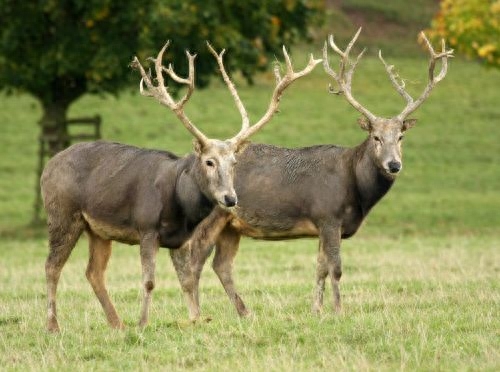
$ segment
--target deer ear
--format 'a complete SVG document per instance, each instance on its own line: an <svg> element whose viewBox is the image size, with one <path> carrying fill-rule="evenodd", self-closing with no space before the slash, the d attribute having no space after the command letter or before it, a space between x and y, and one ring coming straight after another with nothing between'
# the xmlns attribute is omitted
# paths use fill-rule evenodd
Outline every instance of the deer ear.
<svg viewBox="0 0 500 372"><path fill-rule="evenodd" d="M402 131L405 131L411 128L416 124L417 120L418 119L407 119L403 121Z"/></svg>
<svg viewBox="0 0 500 372"><path fill-rule="evenodd" d="M195 153L200 157L203 151L203 144L199 141L196 139L193 140L193 145Z"/></svg>
<svg viewBox="0 0 500 372"><path fill-rule="evenodd" d="M243 140L238 146L237 150L234 152L238 155L242 153L243 153L246 148L251 142L248 140Z"/></svg>
<svg viewBox="0 0 500 372"><path fill-rule="evenodd" d="M358 118L358 123L363 130L370 131L372 127L371 123L370 123L369 119L364 116L360 116L362 117Z"/></svg>

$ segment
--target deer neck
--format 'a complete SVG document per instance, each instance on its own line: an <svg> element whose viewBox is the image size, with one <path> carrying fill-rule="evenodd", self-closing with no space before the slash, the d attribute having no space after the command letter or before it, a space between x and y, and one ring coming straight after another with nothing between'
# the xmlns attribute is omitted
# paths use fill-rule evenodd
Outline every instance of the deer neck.
<svg viewBox="0 0 500 372"><path fill-rule="evenodd" d="M214 203L206 194L204 190L206 186L203 182L200 172L198 159L191 155L179 164L176 188L176 197L189 220L198 221L206 216L210 212L214 205Z"/></svg>
<svg viewBox="0 0 500 372"><path fill-rule="evenodd" d="M389 190L395 181L387 177L382 169L377 164L374 155L373 149L368 139L355 148L354 162L353 163L357 189L360 197L361 205L364 215L366 215L370 210Z"/></svg>
<svg viewBox="0 0 500 372"><path fill-rule="evenodd" d="M197 191L206 199L211 201L212 205L216 203L210 195L208 185L208 181L204 175L199 158L195 156L193 156L187 170L186 175L189 179L189 182L196 186Z"/></svg>

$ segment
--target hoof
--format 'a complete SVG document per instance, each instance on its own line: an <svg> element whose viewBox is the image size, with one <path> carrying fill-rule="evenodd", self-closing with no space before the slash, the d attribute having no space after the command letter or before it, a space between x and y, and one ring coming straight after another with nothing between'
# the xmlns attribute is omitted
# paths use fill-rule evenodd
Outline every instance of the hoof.
<svg viewBox="0 0 500 372"><path fill-rule="evenodd" d="M237 314L242 318L248 318L252 316L252 312L248 310L245 309L244 311L241 311Z"/></svg>
<svg viewBox="0 0 500 372"><path fill-rule="evenodd" d="M121 323L113 324L109 325L112 326L110 327L116 330L121 331L125 330L126 328L124 324L120 322ZM141 327L140 324L139 326ZM142 327L144 327L143 325Z"/></svg>
<svg viewBox="0 0 500 372"><path fill-rule="evenodd" d="M317 315L321 315L323 311L323 307L322 306L318 304L314 304L311 309L313 314Z"/></svg>
<svg viewBox="0 0 500 372"><path fill-rule="evenodd" d="M59 333L60 331L60 329L58 325L57 321L48 321L47 326L47 331L51 333Z"/></svg>

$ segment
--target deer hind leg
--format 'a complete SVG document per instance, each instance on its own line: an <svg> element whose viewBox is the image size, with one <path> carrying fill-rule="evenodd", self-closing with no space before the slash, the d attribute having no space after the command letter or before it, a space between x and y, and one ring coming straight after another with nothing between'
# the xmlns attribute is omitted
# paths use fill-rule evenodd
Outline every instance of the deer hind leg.
<svg viewBox="0 0 500 372"><path fill-rule="evenodd" d="M340 244L341 240L340 229L335 227L328 227L321 229L319 250L317 264L317 278L314 303L312 308L316 311L321 311L323 302L323 296L326 277L330 275L332 286L334 308L336 312L340 312L341 308L341 300L339 283L342 273L340 251Z"/></svg>
<svg viewBox="0 0 500 372"><path fill-rule="evenodd" d="M143 292L141 315L139 322L139 327L144 327L147 325L149 317L149 309L153 290L155 286L155 275L156 257L159 246L158 234L153 232L144 234L141 238L140 247L140 251L142 270Z"/></svg>
<svg viewBox="0 0 500 372"><path fill-rule="evenodd" d="M325 285L325 281L328 274L328 270L327 259L322 246L322 242L320 238L318 255L317 259L316 280L316 284L314 292L314 297L312 309L314 313L321 313L323 306L323 300Z"/></svg>
<svg viewBox="0 0 500 372"><path fill-rule="evenodd" d="M102 239L90 231L88 232L89 240L89 260L86 272L86 276L105 312L108 322L112 328L119 329L123 329L124 326L117 313L108 293L105 282L105 273L109 259L111 255L112 251L111 241Z"/></svg>
<svg viewBox="0 0 500 372"><path fill-rule="evenodd" d="M57 320L56 299L56 295L58 283L62 269L70 255L85 227L85 224L80 214L76 213L68 218L59 218L55 217L48 212L49 252L45 265L46 280L47 286L47 329L51 332L59 332L59 325Z"/></svg>
<svg viewBox="0 0 500 372"><path fill-rule="evenodd" d="M220 280L229 298L235 307L240 316L247 316L251 313L247 309L243 301L235 289L232 272L233 262L238 250L240 239L240 234L232 228L228 227L222 231L217 241L215 255L213 261L213 268Z"/></svg>

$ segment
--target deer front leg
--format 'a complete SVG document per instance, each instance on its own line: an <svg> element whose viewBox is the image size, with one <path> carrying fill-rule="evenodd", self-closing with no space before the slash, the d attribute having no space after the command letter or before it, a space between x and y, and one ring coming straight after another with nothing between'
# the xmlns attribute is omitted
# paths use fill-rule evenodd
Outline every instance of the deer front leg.
<svg viewBox="0 0 500 372"><path fill-rule="evenodd" d="M220 280L229 298L235 307L239 315L243 317L250 314L241 298L235 288L232 272L233 262L238 250L240 238L240 234L230 227L226 227L220 235L217 241L215 256L213 262L213 268Z"/></svg>
<svg viewBox="0 0 500 372"><path fill-rule="evenodd" d="M148 321L152 292L155 286L155 273L156 257L159 247L158 234L155 232L145 233L141 238L140 247L140 251L142 270L143 292L141 315L139 325L141 328L147 325Z"/></svg>
<svg viewBox="0 0 500 372"><path fill-rule="evenodd" d="M217 207L206 218L199 223L193 232L190 239L179 249L170 251L171 257L183 291L188 306L189 316L192 321L196 321L200 316L199 293L199 281L204 264L212 251L215 241L229 220L231 215L226 211Z"/></svg>
<svg viewBox="0 0 500 372"><path fill-rule="evenodd" d="M188 308L190 321L195 321L199 318L200 314L199 306L198 289L195 285L195 277L191 260L191 242L187 241L180 249L170 250L170 255L184 295Z"/></svg>
<svg viewBox="0 0 500 372"><path fill-rule="evenodd" d="M313 306L313 311L318 312L322 311L323 301L323 297L326 277L330 275L332 286L334 305L334 309L339 313L341 309L341 304L339 283L342 273L340 251L340 247L341 237L340 228L332 226L325 226L320 231L320 236L319 249L317 263L316 285Z"/></svg>

